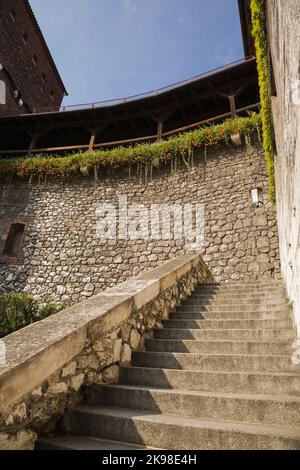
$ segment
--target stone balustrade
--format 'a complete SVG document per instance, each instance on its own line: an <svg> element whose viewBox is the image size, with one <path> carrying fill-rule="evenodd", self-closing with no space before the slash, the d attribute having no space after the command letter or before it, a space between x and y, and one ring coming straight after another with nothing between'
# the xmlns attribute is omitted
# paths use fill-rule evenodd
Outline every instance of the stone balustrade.
<svg viewBox="0 0 300 470"><path fill-rule="evenodd" d="M4 338L6 357L6 367L0 368L0 449L33 449L38 434L51 433L67 408L83 400L88 387L101 383L118 383L119 367L130 367L132 350L143 349L145 339L150 338L154 327L159 328L163 319L167 319L169 314L175 306L191 293L195 285L213 281L212 276L199 254L186 254L168 262L161 266L140 275L66 310Z"/></svg>

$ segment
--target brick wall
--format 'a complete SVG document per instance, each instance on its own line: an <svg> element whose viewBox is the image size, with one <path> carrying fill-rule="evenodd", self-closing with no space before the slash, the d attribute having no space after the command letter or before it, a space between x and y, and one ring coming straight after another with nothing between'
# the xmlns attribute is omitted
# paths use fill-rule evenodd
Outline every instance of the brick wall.
<svg viewBox="0 0 300 470"><path fill-rule="evenodd" d="M117 204L118 194L127 195L129 205L135 203L149 204L200 203L205 206L205 228L204 259L217 281L248 279L278 278L280 274L278 242L275 208L268 201L268 187L262 150L256 147L251 155L244 147L228 148L224 146L214 151L210 150L206 158L202 152L195 160L195 166L192 171L182 168L175 174L171 174L169 169L160 168L148 184L136 178L121 174L107 177L97 183L91 178L70 179L63 182L31 183L19 181L11 184L9 192L4 184L1 207L0 236L5 238L5 223L29 220L24 250L25 260L22 266L4 265L0 266L1 283L3 288L29 292L41 299L72 304L85 299L184 252L185 240L136 240L100 241L96 233L97 218L96 209L103 202ZM257 185L263 188L264 204L261 208L252 207L250 189Z"/></svg>
<svg viewBox="0 0 300 470"><path fill-rule="evenodd" d="M3 68L2 75L0 79L5 81L7 88L7 106L0 105L0 114L15 113L22 113L41 107L59 107L63 97L63 91L50 62L35 25L32 17L29 13L24 0L6 0L0 4L0 47L1 53L0 62ZM18 90L20 94L17 99L13 99L11 94L13 90ZM17 103L20 98L24 101L24 105L20 107ZM53 95L50 99L50 97L53 91Z"/></svg>

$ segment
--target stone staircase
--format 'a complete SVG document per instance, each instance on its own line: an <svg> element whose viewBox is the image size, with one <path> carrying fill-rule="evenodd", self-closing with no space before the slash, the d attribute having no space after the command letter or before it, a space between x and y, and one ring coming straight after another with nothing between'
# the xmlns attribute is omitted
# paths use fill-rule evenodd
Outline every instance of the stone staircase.
<svg viewBox="0 0 300 470"><path fill-rule="evenodd" d="M127 450L157 448L170 450L233 449L300 449L300 368L292 363L292 346L295 336L283 285L275 282L261 283L240 283L201 285L194 292L164 323L164 329L154 331L153 339L146 341L146 351L134 353L132 360L133 367L121 369L119 385L111 386L105 385L96 387L90 392L89 403L71 410L67 419L70 435L40 440L39 447L45 449L88 449Z"/></svg>

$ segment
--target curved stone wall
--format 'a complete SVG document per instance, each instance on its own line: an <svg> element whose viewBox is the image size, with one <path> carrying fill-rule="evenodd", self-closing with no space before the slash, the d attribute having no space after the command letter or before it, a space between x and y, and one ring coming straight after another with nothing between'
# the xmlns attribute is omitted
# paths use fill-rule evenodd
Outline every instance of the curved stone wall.
<svg viewBox="0 0 300 470"><path fill-rule="evenodd" d="M168 168L159 168L148 183L126 172L108 176L96 182L90 177L43 183L15 181L3 186L0 205L0 253L3 246L11 223L26 223L23 256L20 252L17 259L8 260L0 256L1 287L10 290L24 291L33 294L42 301L50 300L68 305L82 301L143 271L157 266L170 259L185 253L185 240L179 240L140 240L99 240L96 233L97 221L96 209L103 203L118 205L118 195L127 196L128 204L143 204L148 208L153 204L180 205L190 203L203 204L205 217L203 257L217 281L248 279L276 278L280 276L276 214L275 208L268 201L268 186L263 153L260 147L255 147L251 152L243 146L233 147L220 146L209 150L206 156L202 153L195 158L193 169L181 168L172 174ZM264 205L258 209L251 204L250 189L257 185L263 189Z"/></svg>

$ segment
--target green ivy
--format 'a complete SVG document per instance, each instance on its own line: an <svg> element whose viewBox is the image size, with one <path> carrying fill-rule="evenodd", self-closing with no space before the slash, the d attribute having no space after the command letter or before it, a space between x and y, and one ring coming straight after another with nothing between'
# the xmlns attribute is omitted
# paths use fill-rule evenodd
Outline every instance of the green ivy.
<svg viewBox="0 0 300 470"><path fill-rule="evenodd" d="M269 179L269 193L271 202L275 202L275 183L274 160L273 129L271 99L271 84L269 60L269 53L266 32L266 23L265 10L266 4L265 0L251 0L251 11L253 28L252 33L255 42L260 93L261 107L261 114L263 137L263 145L265 154L267 171Z"/></svg>
<svg viewBox="0 0 300 470"><path fill-rule="evenodd" d="M260 114L250 113L248 117L238 117L227 120L220 124L202 127L196 130L184 133L164 141L130 147L120 147L109 150L97 150L72 154L64 157L39 155L28 158L6 159L0 160L0 177L13 175L43 178L52 177L62 177L82 174L96 178L111 171L121 168L135 168L141 177L150 178L154 168L158 168L160 164L169 163L174 171L180 163L190 168L193 164L194 149L203 149L225 143L229 144L231 135L238 133L242 136L244 142L248 142L252 134L259 132L261 125Z"/></svg>

